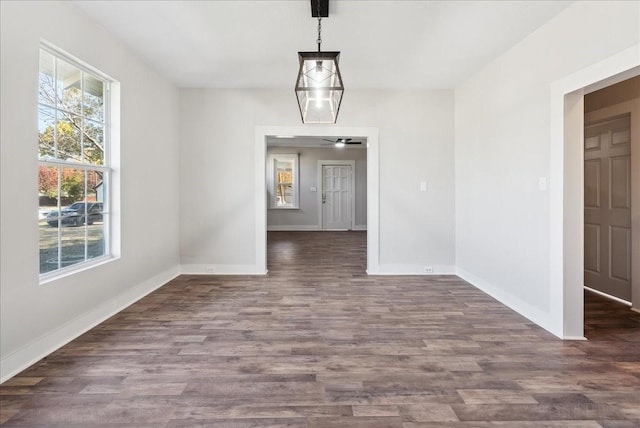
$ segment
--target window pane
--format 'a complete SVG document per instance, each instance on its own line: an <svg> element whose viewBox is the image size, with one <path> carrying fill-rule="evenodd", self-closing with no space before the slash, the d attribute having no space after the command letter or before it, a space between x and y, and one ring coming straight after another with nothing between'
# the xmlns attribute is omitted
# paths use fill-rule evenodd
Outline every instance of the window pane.
<svg viewBox="0 0 640 428"><path fill-rule="evenodd" d="M85 261L85 226L76 226L72 223L65 223L63 212L63 225L60 229L61 243L61 267L63 268Z"/></svg>
<svg viewBox="0 0 640 428"><path fill-rule="evenodd" d="M68 168L62 168L61 185L62 200L66 206L61 210L60 217L61 257L61 267L66 267L81 262L85 261L86 224L88 205L86 199L85 174L84 170Z"/></svg>
<svg viewBox="0 0 640 428"><path fill-rule="evenodd" d="M104 164L104 129L103 125L97 122L86 120L84 124L84 131L83 138L85 163L100 165Z"/></svg>
<svg viewBox="0 0 640 428"><path fill-rule="evenodd" d="M105 235L105 227L107 220L107 215L102 213L102 211L89 213L90 223L88 226L88 245L87 250L88 258L90 259L102 256L106 254Z"/></svg>
<svg viewBox="0 0 640 428"><path fill-rule="evenodd" d="M93 171L89 170L87 173L87 197L90 202L97 202L104 203L106 190L104 180L105 177L103 172L99 171ZM101 205L101 210L103 209Z"/></svg>
<svg viewBox="0 0 640 428"><path fill-rule="evenodd" d="M55 158L55 110L49 107L39 106L38 113L39 141L39 157L42 159Z"/></svg>
<svg viewBox="0 0 640 428"><path fill-rule="evenodd" d="M70 206L76 202L80 202L84 201L86 193L85 192L85 176L84 171L80 169L62 168L61 186L62 206L68 205ZM64 214L63 217L63 223L68 220L64 220ZM75 205L73 209L78 208Z"/></svg>
<svg viewBox="0 0 640 428"><path fill-rule="evenodd" d="M290 184L281 184L277 186L277 206L288 207L293 205L293 186Z"/></svg>
<svg viewBox="0 0 640 428"><path fill-rule="evenodd" d="M46 221L39 221L40 239L40 274L46 273L58 269L58 228L54 226L50 226Z"/></svg>
<svg viewBox="0 0 640 428"><path fill-rule="evenodd" d="M46 51L40 50L39 93L39 103L45 104L51 106L56 106L55 87L55 57Z"/></svg>
<svg viewBox="0 0 640 428"><path fill-rule="evenodd" d="M84 116L91 119L101 122L104 120L104 83L92 76L84 74L83 85L84 90L83 95L83 100Z"/></svg>
<svg viewBox="0 0 640 428"><path fill-rule="evenodd" d="M63 117L58 117L57 128L57 143L58 159L63 160L77 162L81 162L82 160L81 140L80 131L82 124L81 118L78 116L69 114L65 112L59 112Z"/></svg>
<svg viewBox="0 0 640 428"><path fill-rule="evenodd" d="M57 61L57 68L58 102L58 108L70 112L77 114L81 114L82 100L81 86L82 76L82 72L77 68L58 58Z"/></svg>
<svg viewBox="0 0 640 428"><path fill-rule="evenodd" d="M38 219L40 239L39 241L40 253L40 274L58 269L58 211L57 207L58 173L58 167L51 167L39 166L39 208Z"/></svg>

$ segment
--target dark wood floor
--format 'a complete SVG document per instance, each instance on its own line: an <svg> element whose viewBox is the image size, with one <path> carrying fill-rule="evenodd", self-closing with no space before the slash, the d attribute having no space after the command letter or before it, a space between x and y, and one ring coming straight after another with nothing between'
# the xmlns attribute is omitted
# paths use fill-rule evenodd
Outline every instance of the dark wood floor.
<svg viewBox="0 0 640 428"><path fill-rule="evenodd" d="M417 428L438 427L640 427L640 315L588 293L586 306L588 342L562 342L454 276L408 277L369 277L365 275L365 233L279 233L269 234L269 277L181 276L2 385L1 420L6 426L57 427L356 427L370 428L391 427Z"/></svg>

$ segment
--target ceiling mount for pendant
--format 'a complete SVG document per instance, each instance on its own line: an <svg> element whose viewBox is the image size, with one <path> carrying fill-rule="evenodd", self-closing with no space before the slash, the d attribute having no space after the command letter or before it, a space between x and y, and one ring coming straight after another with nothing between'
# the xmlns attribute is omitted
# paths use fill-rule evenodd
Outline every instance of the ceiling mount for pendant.
<svg viewBox="0 0 640 428"><path fill-rule="evenodd" d="M318 18L318 37L316 42L319 49L315 52L298 52L300 65L295 90L303 123L336 123L344 88L338 64L340 52L321 52L322 37L321 39L322 17L328 17L329 7L329 0L311 0L312 17Z"/></svg>
<svg viewBox="0 0 640 428"><path fill-rule="evenodd" d="M311 9L312 17L315 18L321 17L322 18L328 18L329 14L329 0L311 0Z"/></svg>

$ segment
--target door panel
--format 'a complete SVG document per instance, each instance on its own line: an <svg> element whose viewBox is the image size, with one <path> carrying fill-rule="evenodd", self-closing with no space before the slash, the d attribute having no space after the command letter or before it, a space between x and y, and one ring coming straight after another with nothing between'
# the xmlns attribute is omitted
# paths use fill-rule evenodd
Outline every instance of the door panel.
<svg viewBox="0 0 640 428"><path fill-rule="evenodd" d="M584 197L585 201L585 207L592 208L600 208L600 159L585 160L585 169L584 173L585 187Z"/></svg>
<svg viewBox="0 0 640 428"><path fill-rule="evenodd" d="M631 300L631 211L630 146L630 115L621 117L585 127L584 155L584 223L584 262L585 266L584 277L585 285L613 296L629 301Z"/></svg>
<svg viewBox="0 0 640 428"><path fill-rule="evenodd" d="M611 254L610 260L611 268L611 277L623 281L629 282L631 278L631 273L630 258L625 257L631 252L631 232L629 228L611 226L609 231Z"/></svg>
<svg viewBox="0 0 640 428"><path fill-rule="evenodd" d="M585 245L585 258L584 265L585 269L595 273L600 273L600 227L596 225L585 225L585 231L584 235Z"/></svg>
<svg viewBox="0 0 640 428"><path fill-rule="evenodd" d="M323 185L323 204L322 211L323 229L351 229L351 181L352 177L350 165L323 165L322 169Z"/></svg>

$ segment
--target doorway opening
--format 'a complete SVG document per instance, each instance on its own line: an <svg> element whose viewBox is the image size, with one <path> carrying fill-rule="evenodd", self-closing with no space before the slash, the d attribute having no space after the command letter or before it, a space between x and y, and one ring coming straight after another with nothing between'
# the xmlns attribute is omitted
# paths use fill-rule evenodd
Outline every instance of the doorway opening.
<svg viewBox="0 0 640 428"><path fill-rule="evenodd" d="M357 128L326 126L300 127L256 127L256 265L267 273L267 231L299 231L352 230L366 235L366 274L377 274L379 261L378 156L378 131L374 128Z"/></svg>
<svg viewBox="0 0 640 428"><path fill-rule="evenodd" d="M640 75L640 46L636 45L551 84L551 96L550 183L550 221L549 240L551 296L550 301L551 324L548 329L561 338L584 340L584 279L585 257L584 249L585 233L584 153L585 95L636 76ZM632 301L634 309L640 308L640 287L637 275L632 281ZM640 228L634 225L635 234ZM639 206L632 201L631 205Z"/></svg>
<svg viewBox="0 0 640 428"><path fill-rule="evenodd" d="M631 261L640 259L640 232L631 219L640 217L640 190L637 183L640 183L640 76L636 76L584 95L584 282L585 290L630 307L640 307L639 296L635 296L636 302L633 306L633 281L637 283L640 276L640 264Z"/></svg>

